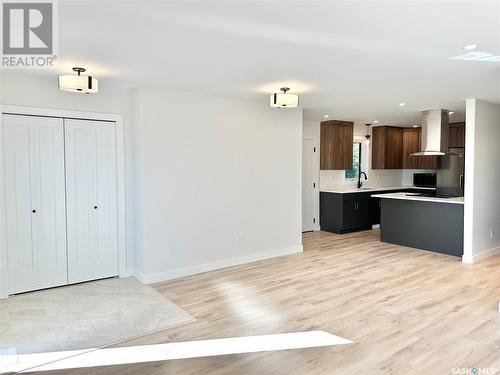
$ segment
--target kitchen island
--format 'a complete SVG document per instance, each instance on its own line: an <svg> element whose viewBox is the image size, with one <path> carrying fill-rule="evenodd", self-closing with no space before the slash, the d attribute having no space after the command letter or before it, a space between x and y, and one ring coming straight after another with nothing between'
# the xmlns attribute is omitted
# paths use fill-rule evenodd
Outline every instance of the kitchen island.
<svg viewBox="0 0 500 375"><path fill-rule="evenodd" d="M372 198L379 198L381 202L380 208L381 212L381 241L416 248L433 251L456 256L463 256L463 218L464 212L463 197L446 198L422 196L409 193L390 193L388 194L373 194Z"/></svg>
<svg viewBox="0 0 500 375"><path fill-rule="evenodd" d="M357 187L342 187L322 188L320 191L320 224L321 230L340 234L369 229L380 223L380 212L379 199L371 197L374 192L384 193L393 192L413 192L413 193L433 191L435 189L428 189L416 188L409 186L367 187L356 188Z"/></svg>

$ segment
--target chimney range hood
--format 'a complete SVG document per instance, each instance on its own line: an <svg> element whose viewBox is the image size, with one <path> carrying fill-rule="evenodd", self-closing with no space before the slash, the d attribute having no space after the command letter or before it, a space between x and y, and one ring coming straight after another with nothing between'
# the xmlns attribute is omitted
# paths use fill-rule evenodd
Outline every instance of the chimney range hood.
<svg viewBox="0 0 500 375"><path fill-rule="evenodd" d="M439 155L445 155L448 151L449 114L447 110L439 109L422 111L422 136L421 151L410 154L414 156Z"/></svg>

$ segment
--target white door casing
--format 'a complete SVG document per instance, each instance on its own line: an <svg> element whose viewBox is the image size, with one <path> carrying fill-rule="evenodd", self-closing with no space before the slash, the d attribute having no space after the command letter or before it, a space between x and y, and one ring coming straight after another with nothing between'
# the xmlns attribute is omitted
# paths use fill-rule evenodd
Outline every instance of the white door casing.
<svg viewBox="0 0 500 375"><path fill-rule="evenodd" d="M118 275L117 178L116 158L115 123L101 121L65 119L67 216L68 258L68 283L75 283Z"/></svg>
<svg viewBox="0 0 500 375"><path fill-rule="evenodd" d="M302 232L316 230L319 224L317 215L318 197L317 164L317 148L315 139L311 138L303 138L302 143Z"/></svg>
<svg viewBox="0 0 500 375"><path fill-rule="evenodd" d="M6 234L9 289L10 294L67 284L65 212L64 153L63 120L57 118L10 115L3 115L5 170L6 183L5 187L6 201Z"/></svg>

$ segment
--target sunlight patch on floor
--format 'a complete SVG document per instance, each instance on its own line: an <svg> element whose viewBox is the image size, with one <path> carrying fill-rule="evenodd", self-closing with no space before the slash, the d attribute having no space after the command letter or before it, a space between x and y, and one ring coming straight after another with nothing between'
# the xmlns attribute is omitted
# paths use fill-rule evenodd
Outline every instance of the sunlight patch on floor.
<svg viewBox="0 0 500 375"><path fill-rule="evenodd" d="M181 342L125 347L68 351L64 353L64 359L33 368L29 371L44 371L104 366L183 359L224 355L307 348L341 345L353 343L351 341L324 331L309 331L303 332L237 337L217 339ZM48 362L61 357L61 352L58 353L39 353L15 355L6 353L0 357L0 374L16 370L16 363L22 362L24 370L26 363L40 363L40 361Z"/></svg>

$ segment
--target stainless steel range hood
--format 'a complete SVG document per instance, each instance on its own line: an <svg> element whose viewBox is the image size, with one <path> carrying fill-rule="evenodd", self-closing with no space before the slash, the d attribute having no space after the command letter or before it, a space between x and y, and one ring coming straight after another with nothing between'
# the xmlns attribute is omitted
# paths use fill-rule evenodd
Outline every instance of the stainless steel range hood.
<svg viewBox="0 0 500 375"><path fill-rule="evenodd" d="M411 154L415 156L436 155L445 155L448 151L449 114L447 110L439 109L422 111L422 136L421 151Z"/></svg>

